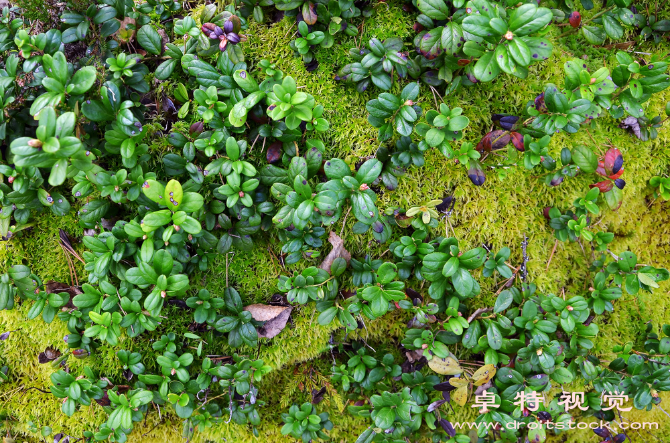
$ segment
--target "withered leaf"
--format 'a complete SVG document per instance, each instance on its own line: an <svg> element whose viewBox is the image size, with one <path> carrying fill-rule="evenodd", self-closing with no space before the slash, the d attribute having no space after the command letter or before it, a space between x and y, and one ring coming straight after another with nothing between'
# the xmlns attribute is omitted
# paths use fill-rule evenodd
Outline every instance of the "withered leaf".
<svg viewBox="0 0 670 443"><path fill-rule="evenodd" d="M453 211L455 204L455 199L453 196L447 195L449 196L444 197L442 201L443 202L436 206L436 209L438 212L445 213L452 211Z"/></svg>
<svg viewBox="0 0 670 443"><path fill-rule="evenodd" d="M96 403L97 403L101 406L110 406L111 404L111 402L108 397L107 390L105 390L102 398L98 399L95 399Z"/></svg>
<svg viewBox="0 0 670 443"><path fill-rule="evenodd" d="M38 362L41 364L45 364L54 360L55 360L61 356L61 352L55 348L49 347L47 348L46 348L44 352L41 352L38 356Z"/></svg>
<svg viewBox="0 0 670 443"><path fill-rule="evenodd" d="M404 214L397 214L399 215L395 215L395 219L398 226L402 228L406 228L410 226L413 218Z"/></svg>
<svg viewBox="0 0 670 443"><path fill-rule="evenodd" d="M312 392L312 404L316 405L320 403L323 399L326 392L326 387L324 386L319 390L313 389Z"/></svg>
<svg viewBox="0 0 670 443"><path fill-rule="evenodd" d="M405 354L409 362L412 363L419 360L423 357L423 350L415 350L407 352Z"/></svg>
<svg viewBox="0 0 670 443"><path fill-rule="evenodd" d="M444 391L448 392L453 390L456 388L447 381L436 384L436 385L433 386L433 389L439 391Z"/></svg>
<svg viewBox="0 0 670 443"><path fill-rule="evenodd" d="M423 301L423 297L420 293L415 290L411 288L406 288L405 292L407 296L411 299L414 305L415 306L416 306L420 305Z"/></svg>
<svg viewBox="0 0 670 443"><path fill-rule="evenodd" d="M490 145L492 150L496 150L503 149L510 141L511 137L508 131L500 130L495 130L490 133Z"/></svg>
<svg viewBox="0 0 670 443"><path fill-rule="evenodd" d="M498 126L506 130L510 130L514 129L517 122L518 122L519 118L518 116L499 114L492 114L492 120L494 125Z"/></svg>
<svg viewBox="0 0 670 443"><path fill-rule="evenodd" d="M439 422L440 425L447 434L448 435L453 438L456 434L456 432L453 426L450 422L445 419L440 419Z"/></svg>
<svg viewBox="0 0 670 443"><path fill-rule="evenodd" d="M481 395L488 389L492 387L492 383L493 382L489 381L484 384L480 386L479 385L475 391L475 395L477 396Z"/></svg>
<svg viewBox="0 0 670 443"><path fill-rule="evenodd" d="M282 143L278 141L276 141L269 146L266 154L266 158L268 163L272 164L276 163L280 161L283 154Z"/></svg>
<svg viewBox="0 0 670 443"><path fill-rule="evenodd" d="M126 17L121 21L117 19L120 23L120 28L112 36L121 44L126 44L133 40L135 33L135 19L128 17Z"/></svg>
<svg viewBox="0 0 670 443"><path fill-rule="evenodd" d="M47 294L60 293L64 292L69 294L71 298L75 296L83 293L79 288L63 283L53 281L49 281L46 285L46 290Z"/></svg>
<svg viewBox="0 0 670 443"><path fill-rule="evenodd" d="M430 404L427 409L427 412L432 412L437 409L445 403L446 403L446 400L442 399L444 400L438 400Z"/></svg>
<svg viewBox="0 0 670 443"><path fill-rule="evenodd" d="M458 361L456 357L451 354L445 358L441 358L434 356L428 363L429 367L435 372L439 374L448 375L455 375L463 373L463 370Z"/></svg>
<svg viewBox="0 0 670 443"><path fill-rule="evenodd" d="M329 254L325 258L323 262L321 263L320 268L330 273L330 270L334 260L339 257L344 258L348 265L351 259L351 255L344 247L344 243L342 239L333 231L331 231L328 240L331 244L333 248Z"/></svg>
<svg viewBox="0 0 670 443"><path fill-rule="evenodd" d="M261 304L254 304L245 307L244 310L250 312L254 320L265 322L258 330L258 336L261 338L272 338L279 334L285 327L293 308L290 306L273 306Z"/></svg>

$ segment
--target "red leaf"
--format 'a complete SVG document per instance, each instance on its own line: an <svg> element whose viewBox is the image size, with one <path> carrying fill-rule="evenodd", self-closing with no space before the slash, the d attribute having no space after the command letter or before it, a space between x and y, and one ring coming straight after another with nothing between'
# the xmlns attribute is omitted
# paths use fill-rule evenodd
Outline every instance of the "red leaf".
<svg viewBox="0 0 670 443"><path fill-rule="evenodd" d="M605 180L588 186L591 188L595 188L596 187L599 189L601 193L604 193L610 191L613 187L614 186L612 181L607 180Z"/></svg>
<svg viewBox="0 0 670 443"><path fill-rule="evenodd" d="M282 156L282 142L276 141L269 146L267 151L266 158L268 162L272 164L279 162Z"/></svg>
<svg viewBox="0 0 670 443"><path fill-rule="evenodd" d="M316 8L313 3L309 2L310 3L304 3L302 9L302 13L304 21L309 25L314 25L317 21L317 17Z"/></svg>
<svg viewBox="0 0 670 443"><path fill-rule="evenodd" d="M544 92L543 92L534 99L534 102L536 110L541 113L546 113L547 109L544 98Z"/></svg>
<svg viewBox="0 0 670 443"><path fill-rule="evenodd" d="M610 148L606 153L604 159L604 168L608 176L618 173L623 167L623 158L621 152L616 148Z"/></svg>
<svg viewBox="0 0 670 443"><path fill-rule="evenodd" d="M512 143L517 150L521 152L525 150L524 144L523 137L520 133L514 132L513 132L509 135L511 135L511 139Z"/></svg>
<svg viewBox="0 0 670 443"><path fill-rule="evenodd" d="M509 143L511 138L510 134L506 131L500 130L495 130L486 134L481 140L478 144L476 148L479 151L485 151L489 152L492 150L498 150L503 148Z"/></svg>
<svg viewBox="0 0 670 443"><path fill-rule="evenodd" d="M615 180L619 178L623 173L625 168L621 167L621 168L617 173L609 175L608 174L605 168L604 162L599 160L598 165L598 166L596 170L596 173L604 177L611 178L609 179Z"/></svg>

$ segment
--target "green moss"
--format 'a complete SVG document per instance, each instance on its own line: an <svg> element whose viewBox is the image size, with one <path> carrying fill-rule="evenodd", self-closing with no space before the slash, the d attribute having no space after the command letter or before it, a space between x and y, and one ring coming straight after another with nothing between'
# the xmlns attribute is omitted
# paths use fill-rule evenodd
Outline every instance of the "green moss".
<svg viewBox="0 0 670 443"><path fill-rule="evenodd" d="M555 239L541 212L546 205L565 209L588 189L589 177L570 179L557 188L549 188L521 167L512 169L502 182L491 169L483 187L472 186L462 166L446 161L438 151L428 151L423 169L410 168L395 192L384 191L378 202L381 209L394 205L407 206L452 193L458 201L450 224L463 245L471 247L486 244L497 250L506 245L512 249L511 263L521 263L521 241L528 236L529 276L543 292L574 294L584 291L590 252L583 254L579 245L559 243L548 264ZM393 36L411 38L413 18L402 11L398 2L376 4L376 13L362 23L360 36L340 38L332 49L316 51L320 68L309 74L287 45L296 29L293 20L287 18L273 25L250 24L248 41L243 46L250 68L263 57L275 63L324 106L332 129L322 136L330 156L342 157L353 163L362 156L373 155L378 147L376 132L367 122L365 103L379 93L374 88L362 94L333 80L335 71L349 62L348 50L374 37L381 39ZM347 336L341 329L318 326L313 305L296 308L286 329L272 340L262 340L258 349L243 348L237 352L262 358L275 369L260 385L260 398L268 404L261 409L260 438L254 438L249 427L224 424L196 435L195 441L288 441L280 435L280 414L289 404L310 399L309 380L327 376L332 362L328 342L363 338L377 350L396 350L409 318L403 312L392 313ZM649 177L667 172L670 164L669 134L665 128L656 140L643 143L617 128L615 120L604 116L587 129L569 137L559 133L551 142L552 153L581 143L604 151L608 145L619 147L625 158L624 204L618 212L604 211L595 225L616 235L611 250L636 252L640 262L670 269L670 215L667 203L650 200ZM95 404L68 418L61 413L58 399L27 387L48 388L53 367L37 364L37 354L52 345L65 352L65 327L58 319L47 325L40 319L26 321L29 302L12 311L0 311L2 330L20 329L0 345L1 360L10 367L10 381L0 386L0 410L12 415L11 430L31 440L27 424L29 420L75 436L102 423L107 415ZM471 121L464 138L475 143L491 126L491 113L520 113L528 100L533 99L547 82L561 83L564 61L580 56L592 71L604 62L612 66L614 51L586 46L579 38L569 37L557 42L551 59L532 68L528 79L522 80L503 75L494 82L460 90L444 100L451 107L460 106ZM228 283L238 288L245 304L267 301L276 290L276 277L320 262L316 259L284 268L278 260L280 246L274 234L261 235L254 251L218 256L212 270L195 276L193 281L219 295ZM0 270L17 263L29 264L35 273L48 280L70 282L67 260L57 241L59 227L78 239L82 234L74 213L66 217L38 216L34 229L0 247ZM595 353L607 361L612 345L633 341L641 347L644 324L651 320L656 326L670 321L667 281L654 295L625 296L615 303L615 312L598 319L600 330ZM127 349L142 353L149 372L157 368L151 343L167 332L185 331L191 324L191 317L170 306L159 328L136 341L124 336L117 348L101 347L89 359L69 361L71 371L78 375L87 364L117 383L125 383L115 350ZM181 422L163 408L160 415L152 410L145 423L137 424L129 442L181 442ZM343 398L330 394L318 408L329 412L336 428L331 433L333 441L350 442L366 427L365 422L342 412ZM342 230L346 247L356 257L383 255L388 245L377 245L370 234L353 235L354 216L333 227L338 234ZM670 428L662 413L655 409L650 413L635 411L624 413L626 420L660 422L662 430L652 432L663 441L670 439ZM472 301L472 307L492 305L498 285L492 280L483 280L481 295ZM232 355L226 341L212 337L203 352L210 355ZM590 431L573 431L551 441L582 442L593 438ZM645 106L651 114L661 113L670 94L667 90ZM457 408L455 414L447 414L451 421L471 421L476 417L472 408ZM174 150L163 138L150 138L151 152L165 154ZM436 97L424 86L418 103L425 109L435 108ZM640 52L667 53L669 47L644 44L635 49ZM86 275L80 262L74 262L80 284ZM445 235L447 228L443 219L433 234ZM175 129L187 132L188 122L176 122ZM417 284L414 288L427 296L427 288ZM163 166L158 161L152 165L160 175Z"/></svg>

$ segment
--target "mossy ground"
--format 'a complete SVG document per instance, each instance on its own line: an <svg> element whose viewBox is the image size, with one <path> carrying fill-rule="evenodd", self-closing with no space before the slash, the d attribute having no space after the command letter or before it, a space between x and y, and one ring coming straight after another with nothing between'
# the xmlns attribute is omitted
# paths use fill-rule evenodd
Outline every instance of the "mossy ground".
<svg viewBox="0 0 670 443"><path fill-rule="evenodd" d="M496 250L506 245L512 249L511 263L521 263L521 240L528 236L529 276L543 292L577 294L583 290L591 254L578 245L559 243L549 265L549 258L555 239L541 212L546 205L566 209L589 188L590 177L576 177L555 188L547 188L539 178L520 167L511 170L505 180L498 180L493 171L487 170L487 182L479 188L471 184L463 166L446 161L440 153L431 150L422 169L410 168L394 192L385 192L378 202L381 209L393 205L407 206L451 194L458 200L450 223L463 246L489 245ZM323 104L332 129L323 137L329 154L355 162L358 158L376 153L376 130L368 124L365 103L376 95L374 88L361 95L334 80L334 72L349 61L348 50L371 38L412 37L413 17L402 11L400 2L377 3L373 16L365 19L358 37L339 38L333 48L316 52L320 65L317 71L309 74L287 45L296 29L291 18L272 25L252 24L243 50L250 64L266 58L291 75ZM618 128L614 120L606 116L574 136L555 135L551 145L553 153L581 143L605 151L608 145L619 147L625 157L624 205L615 213L605 209L595 225L615 234L612 251L632 250L643 264L670 268L670 214L667 203L650 200L649 177L668 173L670 159L668 128L661 130L657 139L643 143ZM102 423L107 417L97 404L68 418L60 412L60 400L27 387L48 388L52 367L38 364L36 355L50 345L65 351L65 325L57 320L47 325L40 319L26 320L27 303L15 310L0 312L0 331L20 329L0 345L1 362L9 367L10 381L0 386L0 408L8 417L7 427L26 440L40 441L29 429L28 422L75 436ZM292 322L276 339L263 341L257 350L243 349L245 353L262 358L275 369L260 385L260 398L268 403L261 411L260 438L254 438L249 427L222 424L196 436L195 441L262 442L287 441L280 433L280 414L290 403L308 400L311 381L323 384L332 362L328 342L344 340L343 331L317 325L313 304L294 310ZM561 83L564 62L574 57L583 58L591 70L613 62L615 51L585 46L582 40L569 38L559 44L554 37L554 53L550 60L534 66L526 81L502 75L496 81L461 90L444 100L451 107L460 106L471 121L464 138L475 143L491 126L491 113L520 113L526 102L540 93L545 82ZM270 248L263 243L251 252L230 254L228 267L224 256L219 256L212 270L195 278L212 292L219 295L228 281L240 291L246 304L267 301L276 290L276 276L286 272L276 258L280 245L270 237ZM71 281L65 255L58 245L59 227L76 237L82 234L73 215L65 217L42 216L34 228L24 236L0 245L0 269L16 263L29 264L44 280ZM645 325L649 320L656 326L670 322L670 286L666 283L652 295L625 296L615 303L615 313L599 318L600 333L595 352L607 360L613 345L634 341L641 347ZM136 424L130 442L176 442L181 440L181 421L163 410L160 417L153 409L144 424ZM360 334L375 350L393 349L403 333L407 319L397 312L367 324ZM141 351L149 371L155 367L155 354L148 343L166 332L182 332L190 321L169 308L160 329L137 340L123 338L117 348ZM318 410L328 410L335 425L331 440L351 443L366 424L341 412L342 398L328 395ZM383 255L388 245L378 245L370 235L353 235L353 217L347 218L345 227L339 224L333 228L344 233L346 248L356 257ZM121 368L112 348L104 347L86 360L70 361L72 372L79 374L85 364L121 383ZM663 412L656 409L650 413L635 411L623 414L630 421L661 422L661 430L652 432L662 441L670 440L670 427ZM493 303L496 284L487 279L472 306L489 306ZM598 440L590 431L574 431L552 439L556 441L578 442ZM667 90L647 105L647 116L660 114L670 96ZM452 421L474 420L474 409L462 408L446 416ZM435 96L423 85L420 103L425 109L435 108ZM205 349L208 354L230 355L232 351L219 340ZM667 53L670 46L638 45L639 52ZM648 435L631 432L632 441L656 441ZM444 234L447 228L443 219L435 235ZM84 268L76 265L81 281ZM667 6L660 16L670 17Z"/></svg>

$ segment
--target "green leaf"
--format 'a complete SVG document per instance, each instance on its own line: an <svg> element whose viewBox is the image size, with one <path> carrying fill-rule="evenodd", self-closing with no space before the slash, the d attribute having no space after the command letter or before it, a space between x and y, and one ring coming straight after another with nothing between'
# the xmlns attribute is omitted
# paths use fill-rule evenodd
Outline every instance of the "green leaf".
<svg viewBox="0 0 670 443"><path fill-rule="evenodd" d="M369 184L375 181L378 177L382 170L383 164L379 160L375 159L369 159L361 166L356 174L355 178L358 182L362 184L364 183Z"/></svg>
<svg viewBox="0 0 670 443"><path fill-rule="evenodd" d="M395 410L389 407L385 407L378 411L374 419L375 426L384 430L390 428L393 424L395 420Z"/></svg>
<svg viewBox="0 0 670 443"><path fill-rule="evenodd" d="M113 19L116 17L117 12L115 8L110 6L104 6L98 11L93 18L93 23L97 25Z"/></svg>
<svg viewBox="0 0 670 443"><path fill-rule="evenodd" d="M623 198L623 192L618 187L614 186L611 190L603 194L605 200L608 206L612 211L616 211L621 206Z"/></svg>
<svg viewBox="0 0 670 443"><path fill-rule="evenodd" d="M66 159L58 159L51 168L51 172L49 176L49 184L53 186L58 186L62 184L65 180L67 174L68 160Z"/></svg>
<svg viewBox="0 0 670 443"><path fill-rule="evenodd" d="M351 198L354 216L361 222L369 225L375 222L379 218L378 210L374 203L373 199L366 192L361 192L352 195Z"/></svg>
<svg viewBox="0 0 670 443"><path fill-rule="evenodd" d="M155 77L160 80L166 80L173 73L175 69L178 64L178 60L174 59L169 59L160 64L156 69L155 73Z"/></svg>
<svg viewBox="0 0 670 443"><path fill-rule="evenodd" d="M459 268L454 274L451 278L454 288L458 294L464 297L470 297L475 287L475 280L467 270L459 267Z"/></svg>
<svg viewBox="0 0 670 443"><path fill-rule="evenodd" d="M493 57L496 63L500 68L503 72L514 75L517 71L517 66L513 59L510 56L506 46L501 44L496 47L494 53Z"/></svg>
<svg viewBox="0 0 670 443"><path fill-rule="evenodd" d="M546 441L546 432L543 426L539 426L529 430L527 439L529 443L542 443Z"/></svg>
<svg viewBox="0 0 670 443"><path fill-rule="evenodd" d="M183 197L183 192L181 184L175 180L170 180L167 184L165 188L163 199L160 199L160 203L168 207L172 211L174 212L178 210L182 201Z"/></svg>
<svg viewBox="0 0 670 443"><path fill-rule="evenodd" d="M381 103L378 99L374 99L366 103L366 108L369 113L373 116L377 118L385 119L393 115L393 111L386 106Z"/></svg>
<svg viewBox="0 0 670 443"><path fill-rule="evenodd" d="M318 316L317 321L319 325L326 326L332 322L339 310L336 306L332 306L324 311Z"/></svg>
<svg viewBox="0 0 670 443"><path fill-rule="evenodd" d="M412 133L413 129L413 124L401 116L403 115L398 114L395 118L395 127L397 132L401 135L409 137Z"/></svg>
<svg viewBox="0 0 670 443"><path fill-rule="evenodd" d="M376 73L371 75L371 79L374 84L379 88L387 91L391 89L392 83L392 79L385 71L380 73Z"/></svg>
<svg viewBox="0 0 670 443"><path fill-rule="evenodd" d="M390 283L396 276L397 274L397 266L393 263L389 262L385 262L385 263L381 265L377 271L377 282L383 285Z"/></svg>
<svg viewBox="0 0 670 443"><path fill-rule="evenodd" d="M553 46L549 40L543 38L531 37L522 37L521 39L524 41L529 49L531 56L531 62L536 62L546 60L551 56L553 50Z"/></svg>
<svg viewBox="0 0 670 443"><path fill-rule="evenodd" d="M70 417L75 413L76 409L76 402L69 398L62 404L61 408L62 412L66 415Z"/></svg>
<svg viewBox="0 0 670 443"><path fill-rule="evenodd" d="M585 38L590 44L595 45L602 45L606 39L606 35L602 28L596 26L592 26L586 25L581 28L583 34Z"/></svg>
<svg viewBox="0 0 670 443"><path fill-rule="evenodd" d="M174 260L168 251L164 250L159 250L154 254L153 261L153 265L154 269L158 275L164 275L168 276L171 274L174 262Z"/></svg>
<svg viewBox="0 0 670 443"><path fill-rule="evenodd" d="M566 384L572 382L574 378L572 373L567 368L559 367L550 375L551 379L560 384Z"/></svg>
<svg viewBox="0 0 670 443"><path fill-rule="evenodd" d="M659 342L659 352L662 354L666 354L670 353L670 338L668 337L663 337Z"/></svg>
<svg viewBox="0 0 670 443"><path fill-rule="evenodd" d="M101 101L97 100L86 100L82 105L81 109L84 116L90 120L95 122L110 121L115 118L115 114L104 105Z"/></svg>
<svg viewBox="0 0 670 443"><path fill-rule="evenodd" d="M91 66L87 66L78 70L74 75L70 83L75 86L68 92L73 95L78 95L82 94L90 89L93 85L96 79L96 71L95 67Z"/></svg>
<svg viewBox="0 0 670 443"><path fill-rule="evenodd" d="M494 313L498 313L503 311L507 309L511 305L513 301L513 293L508 290L504 290L498 296L494 305Z"/></svg>
<svg viewBox="0 0 670 443"><path fill-rule="evenodd" d="M471 14L473 15L466 16L462 23L462 29L466 32L473 35L481 38L485 38L490 35L494 33L493 29L489 25L490 18L479 15Z"/></svg>
<svg viewBox="0 0 670 443"><path fill-rule="evenodd" d="M157 228L166 225L171 222L172 216L170 210L163 210L147 213L144 217L142 225L143 227L146 226L152 228Z"/></svg>
<svg viewBox="0 0 670 443"><path fill-rule="evenodd" d="M630 90L625 90L620 96L621 105L627 113L634 117L640 117L644 116L644 111L641 106L639 102L632 96Z"/></svg>
<svg viewBox="0 0 670 443"><path fill-rule="evenodd" d="M259 90L259 86L253 77L248 71L242 69L238 69L233 75L233 80L244 90L249 93L255 92Z"/></svg>
<svg viewBox="0 0 670 443"><path fill-rule="evenodd" d="M161 37L151 24L147 24L142 26L138 32L136 38L138 43L148 52L155 55L160 55L162 51L162 44Z"/></svg>
<svg viewBox="0 0 670 443"><path fill-rule="evenodd" d="M67 60L62 52L58 51L52 56L45 54L42 59L44 70L48 77L54 78L63 84L67 83L69 78Z"/></svg>
<svg viewBox="0 0 670 443"><path fill-rule="evenodd" d="M477 269L483 265L487 258L487 251L483 248L474 248L463 253L459 258L460 266L466 269Z"/></svg>
<svg viewBox="0 0 670 443"><path fill-rule="evenodd" d="M405 105L400 108L400 116L405 120L409 122L413 122L417 120L417 115L413 108L409 105Z"/></svg>
<svg viewBox="0 0 670 443"><path fill-rule="evenodd" d="M187 216L181 224L180 226L188 233L194 235L199 233L202 229L201 223L197 220L191 217Z"/></svg>
<svg viewBox="0 0 670 443"><path fill-rule="evenodd" d="M443 20L448 18L451 14L450 10L450 6L443 0L418 0L417 4L417 8L424 14L429 17L436 20Z"/></svg>
<svg viewBox="0 0 670 443"><path fill-rule="evenodd" d="M553 14L550 9L542 7L537 7L537 5L533 3L527 3L514 10L510 16L508 23L509 29L514 35L525 36L536 32L543 28L550 23L553 17Z"/></svg>
<svg viewBox="0 0 670 443"><path fill-rule="evenodd" d="M642 97L643 93L643 88L641 84L638 80L631 80L630 84L629 85L629 90L631 94L631 96L635 99L639 99Z"/></svg>
<svg viewBox="0 0 670 443"><path fill-rule="evenodd" d="M460 53L463 46L462 40L463 38L463 33L460 25L454 22L449 22L444 27L441 36L441 45L447 55L451 55L455 56Z"/></svg>
<svg viewBox="0 0 670 443"><path fill-rule="evenodd" d="M487 330L487 337L488 343L491 348L495 350L499 350L502 346L502 334L497 324L492 322L489 326Z"/></svg>
<svg viewBox="0 0 670 443"><path fill-rule="evenodd" d="M419 49L422 55L429 59L434 59L442 53L441 42L441 37L443 28L440 27L433 29L424 34L419 43Z"/></svg>
<svg viewBox="0 0 670 443"><path fill-rule="evenodd" d="M624 29L616 19L607 14L603 15L603 23L605 32L607 36L614 40L617 40L623 37Z"/></svg>
<svg viewBox="0 0 670 443"><path fill-rule="evenodd" d="M463 53L468 56L478 58L482 56L486 52L486 48L478 43L474 41L470 40L471 41L466 41L463 45Z"/></svg>
<svg viewBox="0 0 670 443"><path fill-rule="evenodd" d="M426 134L425 139L428 144L432 147L437 147L444 141L445 135L443 131L439 129L435 128L431 128Z"/></svg>
<svg viewBox="0 0 670 443"><path fill-rule="evenodd" d="M572 150L572 157L574 164L578 166L583 173L592 173L596 171L598 165L598 161L597 157L590 148L582 145L578 145L577 147Z"/></svg>
<svg viewBox="0 0 670 443"><path fill-rule="evenodd" d="M654 274L648 273L639 272L637 275L638 278L641 283L653 288L659 288L659 286L654 277Z"/></svg>
<svg viewBox="0 0 670 443"><path fill-rule="evenodd" d="M477 62L474 67L473 71L474 75L479 81L484 82L488 82L492 80L499 75L500 71L500 67L494 58L494 52L490 51L484 54Z"/></svg>
<svg viewBox="0 0 670 443"><path fill-rule="evenodd" d="M518 38L513 38L509 43L508 48L508 52L516 62L518 64L522 66L528 66L531 61L531 53L529 48L524 41Z"/></svg>
<svg viewBox="0 0 670 443"><path fill-rule="evenodd" d="M325 163L324 167L324 171L327 177L331 179L340 179L346 176L351 176L351 171L348 165L342 160L337 158L333 158Z"/></svg>
<svg viewBox="0 0 670 443"><path fill-rule="evenodd" d="M160 183L154 180L149 179L142 184L142 189L145 195L151 200L157 203L165 205L166 200L164 196L166 195L165 191L165 187Z"/></svg>
<svg viewBox="0 0 670 443"><path fill-rule="evenodd" d="M442 275L446 277L450 277L454 275L458 270L460 267L459 257L451 257L445 264L443 268L442 269Z"/></svg>
<svg viewBox="0 0 670 443"><path fill-rule="evenodd" d="M460 115L451 118L447 127L448 131L460 131L466 128L470 121L466 116Z"/></svg>

